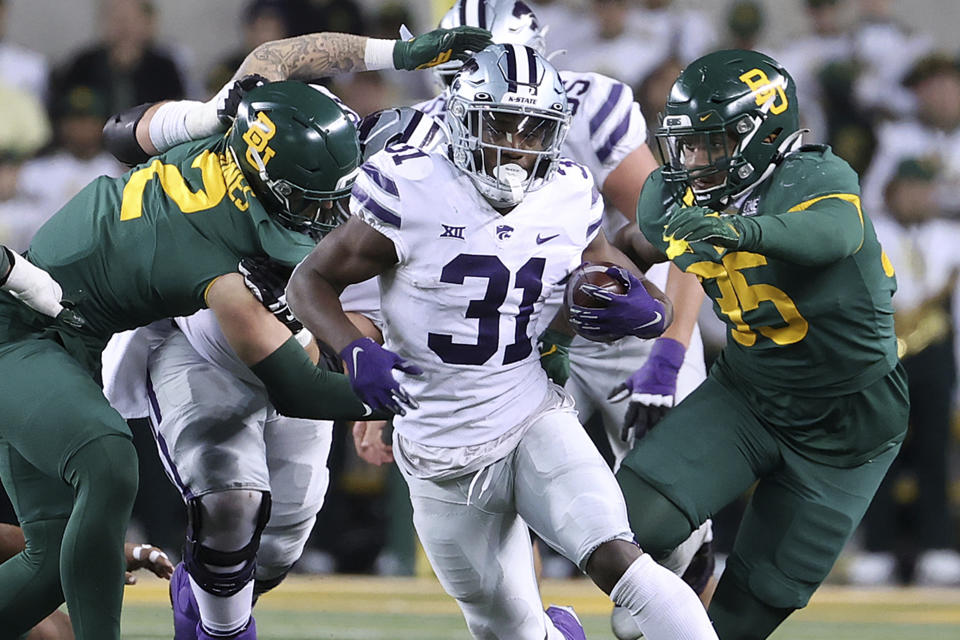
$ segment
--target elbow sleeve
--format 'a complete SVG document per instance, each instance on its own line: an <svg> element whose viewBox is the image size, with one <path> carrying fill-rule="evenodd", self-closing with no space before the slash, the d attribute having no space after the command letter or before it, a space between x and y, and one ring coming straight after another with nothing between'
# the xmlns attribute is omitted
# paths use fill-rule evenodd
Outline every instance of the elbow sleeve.
<svg viewBox="0 0 960 640"><path fill-rule="evenodd" d="M145 103L126 110L109 118L103 128L103 140L104 148L120 161L130 166L141 164L151 157L144 151L137 140L136 129L144 114L154 103Z"/></svg>

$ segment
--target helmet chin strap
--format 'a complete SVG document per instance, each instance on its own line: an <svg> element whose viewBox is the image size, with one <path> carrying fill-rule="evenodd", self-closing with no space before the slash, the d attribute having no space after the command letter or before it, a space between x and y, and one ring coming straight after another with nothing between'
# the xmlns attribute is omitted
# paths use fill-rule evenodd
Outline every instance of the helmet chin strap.
<svg viewBox="0 0 960 640"><path fill-rule="evenodd" d="M800 129L785 137L779 146L771 161L766 168L757 179L736 193L728 195L721 199L721 205L726 206L739 198L762 183L768 178L783 159L787 155L798 148L802 145L802 134L809 132L809 129Z"/></svg>

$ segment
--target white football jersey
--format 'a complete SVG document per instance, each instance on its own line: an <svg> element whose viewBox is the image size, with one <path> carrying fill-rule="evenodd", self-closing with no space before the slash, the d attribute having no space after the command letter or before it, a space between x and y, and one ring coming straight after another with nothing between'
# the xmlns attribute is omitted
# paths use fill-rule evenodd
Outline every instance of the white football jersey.
<svg viewBox="0 0 960 640"><path fill-rule="evenodd" d="M562 71L560 75L567 94L567 101L572 110L571 124L562 150L563 154L586 166L591 172L600 189L607 177L627 155L646 143L647 133L646 122L634 97L632 89L622 82L598 73Z"/></svg>
<svg viewBox="0 0 960 640"><path fill-rule="evenodd" d="M563 159L554 177L542 187L528 193L522 202L506 215L501 215L481 196L470 179L441 153L426 154L408 145L391 145L365 163L352 192L351 211L394 242L399 263L379 277L386 347L425 370L423 377L394 373L421 406L394 420L397 431L407 439L428 446L457 447L489 442L518 425L544 401L549 389L534 343L538 318L546 299L581 261L582 252L599 231L603 204L587 168Z"/></svg>
<svg viewBox="0 0 960 640"><path fill-rule="evenodd" d="M646 143L647 131L646 123L630 87L615 79L596 73L561 71L560 76L565 88L572 115L570 126L561 153L588 168L598 188L602 187L608 175L617 167L624 157ZM417 104L415 108L437 118L443 118L450 93L445 91L433 99Z"/></svg>

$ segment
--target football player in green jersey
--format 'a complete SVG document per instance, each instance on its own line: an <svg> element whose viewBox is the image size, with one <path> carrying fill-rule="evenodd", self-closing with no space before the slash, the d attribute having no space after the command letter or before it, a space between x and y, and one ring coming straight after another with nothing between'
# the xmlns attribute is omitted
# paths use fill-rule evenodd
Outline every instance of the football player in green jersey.
<svg viewBox="0 0 960 640"><path fill-rule="evenodd" d="M0 565L0 628L21 634L66 599L78 638L118 638L123 577L122 541L137 483L136 458L125 423L106 401L98 387L100 351L112 333L210 306L236 353L262 378L283 411L302 417L355 417L366 413L344 380L318 369L288 330L250 294L236 268L241 257L267 255L293 266L315 245L311 234L336 220L335 200L348 192L360 160L355 128L332 100L300 82L270 84L251 91L230 134L178 147L117 179L101 177L85 188L37 232L26 257L54 277L86 322L80 327L39 314L7 294L0 294L0 409L6 417L0 431L0 478L10 495L27 542L26 550Z"/></svg>
<svg viewBox="0 0 960 640"><path fill-rule="evenodd" d="M126 424L105 400L98 385L100 352L112 333L211 307L235 353L263 380L278 410L293 417L336 419L369 416L369 410L353 394L346 379L316 367L316 351L308 355L285 326L251 295L236 267L243 256L269 256L292 267L311 251L316 238L342 218L337 201L347 195L361 160L354 126L330 97L297 81L254 87L241 103L231 132L180 145L205 125L212 130L219 100L189 105L166 120L175 124L159 132L169 151L117 179L99 178L82 190L37 233L26 257L61 284L65 297L77 305L70 315L37 312L8 293L0 293L0 410L6 419L0 429L0 478L11 497L26 539L26 550L0 565L0 628L12 637L22 634L66 600L78 640L118 638L123 581L123 538L137 484L136 456ZM437 30L402 43L340 34L314 34L286 41L275 62L314 78L344 70L425 67L484 45L489 36L482 30ZM116 124L134 135L147 106L134 119Z"/></svg>
<svg viewBox="0 0 960 640"><path fill-rule="evenodd" d="M750 50L713 52L689 64L672 87L657 137L666 162L645 183L637 209L638 231L684 271L696 274L728 329L727 344L704 383L674 409L627 456L618 473L639 545L654 554L672 549L698 525L757 483L709 611L721 640L766 639L791 612L806 605L862 517L904 437L909 413L905 375L897 357L891 300L896 287L894 271L877 240L870 218L861 209L857 175L827 147L802 145L794 80L775 60Z"/></svg>

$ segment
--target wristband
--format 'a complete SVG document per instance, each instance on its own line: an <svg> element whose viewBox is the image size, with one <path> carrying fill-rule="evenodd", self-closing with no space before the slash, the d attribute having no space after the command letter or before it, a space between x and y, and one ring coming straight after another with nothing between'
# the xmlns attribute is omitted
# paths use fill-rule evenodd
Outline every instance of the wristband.
<svg viewBox="0 0 960 640"><path fill-rule="evenodd" d="M673 369L674 371L678 371L682 365L686 354L686 348L678 341L671 338L663 337L659 337L654 343L649 356L650 360L657 359Z"/></svg>
<svg viewBox="0 0 960 640"><path fill-rule="evenodd" d="M396 68L394 62L393 51L397 41L393 40L371 38L367 38L365 47L364 58L364 62L367 70L392 69Z"/></svg>

